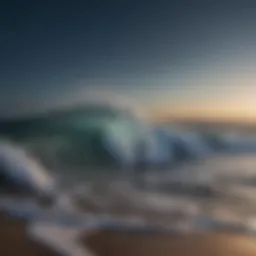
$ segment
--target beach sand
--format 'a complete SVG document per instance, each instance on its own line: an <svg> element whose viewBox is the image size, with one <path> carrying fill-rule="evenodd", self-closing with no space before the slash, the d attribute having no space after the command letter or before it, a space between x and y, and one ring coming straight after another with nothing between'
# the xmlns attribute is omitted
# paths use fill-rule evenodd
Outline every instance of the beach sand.
<svg viewBox="0 0 256 256"><path fill-rule="evenodd" d="M157 235L143 234L121 231L102 231L82 238L84 244L94 253L99 256L177 256L256 256L256 239L251 236L223 233L203 233L180 235Z"/></svg>
<svg viewBox="0 0 256 256"><path fill-rule="evenodd" d="M81 237L77 240L78 245L82 243L84 248L95 255L102 256L179 256L256 256L256 237L245 235L217 232L213 233L198 233L182 235L180 234L155 234L137 233L130 231L99 231L95 230ZM21 255L31 256L35 255L42 256L61 256L38 242L33 241L29 236L27 230L28 225L25 221L10 217L8 214L0 213L0 226L1 224L0 235L1 242L0 249L0 255L8 255L12 256ZM79 255L92 255L80 253Z"/></svg>
<svg viewBox="0 0 256 256"><path fill-rule="evenodd" d="M0 212L0 219L0 255L18 256L22 255L31 256L60 256L48 248L33 241L29 237L27 233L27 223L24 221L12 218L8 214Z"/></svg>

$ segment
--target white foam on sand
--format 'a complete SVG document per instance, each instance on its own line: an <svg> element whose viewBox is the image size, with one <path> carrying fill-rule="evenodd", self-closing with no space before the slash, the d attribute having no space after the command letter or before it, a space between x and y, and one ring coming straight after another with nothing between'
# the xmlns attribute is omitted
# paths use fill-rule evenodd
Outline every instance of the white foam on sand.
<svg viewBox="0 0 256 256"><path fill-rule="evenodd" d="M81 235L81 231L75 229L71 227L64 227L57 225L50 224L39 222L30 224L28 229L28 233L31 239L45 245L46 246L51 248L55 251L61 253L62 255L73 256L93 256L94 254L87 248L79 243L79 238Z"/></svg>

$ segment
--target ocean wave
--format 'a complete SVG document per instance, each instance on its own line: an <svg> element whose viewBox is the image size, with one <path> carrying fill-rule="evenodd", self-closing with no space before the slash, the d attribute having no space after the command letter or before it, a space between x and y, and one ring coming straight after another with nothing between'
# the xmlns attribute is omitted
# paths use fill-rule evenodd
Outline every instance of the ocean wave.
<svg viewBox="0 0 256 256"><path fill-rule="evenodd" d="M64 166L70 168L74 166L107 166L121 168L131 168L145 166L155 168L193 158L203 157L215 151L218 140L217 136L205 135L197 133L174 131L165 127L156 126L148 123L144 120L140 119L127 110L112 108L108 106L88 106L84 108L54 113L47 115L31 118L11 121L1 122L0 127L0 134L6 138L14 141L27 149L47 165L47 167L58 167L65 168Z"/></svg>
<svg viewBox="0 0 256 256"><path fill-rule="evenodd" d="M56 200L54 207L62 211L68 211L115 219L132 219L142 223L153 224L157 227L181 230L190 227L192 219L213 219L221 221L229 221L233 223L243 223L254 218L256 210L254 181L256 176L255 169L256 163L253 151L252 155L244 154L246 146L240 147L241 143L215 134L174 130L170 127L159 127L148 124L123 115L114 118L107 112L107 119L104 111L103 119L101 114L95 119L95 113L87 119L82 112L37 120L9 124L0 128L3 139L0 143L0 162L2 168L12 180L24 186L43 191L54 191Z"/></svg>

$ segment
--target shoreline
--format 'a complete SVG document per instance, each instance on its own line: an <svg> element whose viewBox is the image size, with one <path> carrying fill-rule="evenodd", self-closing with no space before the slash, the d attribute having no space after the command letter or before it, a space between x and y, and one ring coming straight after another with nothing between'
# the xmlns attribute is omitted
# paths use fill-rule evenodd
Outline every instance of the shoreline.
<svg viewBox="0 0 256 256"><path fill-rule="evenodd" d="M67 228L60 225L44 222L32 222L12 216L7 213L2 211L0 215L1 230L0 235L1 240L0 255L10 255L17 256L21 254L28 256L38 255L39 256L59 256L63 255L82 256L160 256L170 256L202 256L206 255L211 256L252 256L256 255L256 237L248 234L242 234L226 231L205 231L183 234L175 233L171 234L158 232L154 233L137 232L133 230L117 230L109 229L105 230L98 228L82 231L71 227Z"/></svg>
<svg viewBox="0 0 256 256"><path fill-rule="evenodd" d="M57 224L40 221L29 221L19 217L10 215L7 211L0 211L0 223L1 227L0 234L0 238L1 242L0 247L0 255L21 256L19 255L33 256L37 255L38 256L96 256L85 246L79 243L79 238L82 232L74 228L66 228Z"/></svg>
<svg viewBox="0 0 256 256"><path fill-rule="evenodd" d="M142 234L123 231L100 231L90 235L84 235L81 239L84 245L88 247L94 253L99 256L171 256L233 256L256 256L256 238L248 235L244 235L221 232L204 232L189 234L178 235L162 234Z"/></svg>
<svg viewBox="0 0 256 256"><path fill-rule="evenodd" d="M35 241L29 237L27 230L28 230L29 223L24 220L11 217L8 213L1 211L0 214L0 227L1 225L0 234L0 238L1 242L0 249L0 255L6 255L19 256L23 254L27 256L32 256L36 255L41 256L62 256L51 248L40 243Z"/></svg>

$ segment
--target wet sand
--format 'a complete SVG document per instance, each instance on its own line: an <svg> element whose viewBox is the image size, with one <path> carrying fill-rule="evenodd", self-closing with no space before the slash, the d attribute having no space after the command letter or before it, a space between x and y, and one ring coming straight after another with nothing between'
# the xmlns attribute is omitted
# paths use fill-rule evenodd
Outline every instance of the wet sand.
<svg viewBox="0 0 256 256"><path fill-rule="evenodd" d="M256 256L256 237L242 235L223 233L214 233L179 235L155 235L116 231L102 231L82 238L83 242L94 253L99 256L168 256L229 256Z"/></svg>
<svg viewBox="0 0 256 256"><path fill-rule="evenodd" d="M33 256L37 255L38 256L61 256L54 252L49 248L33 241L29 237L27 233L27 223L24 221L12 218L5 213L0 213L0 251L0 255L21 256L19 255Z"/></svg>
<svg viewBox="0 0 256 256"><path fill-rule="evenodd" d="M89 234L82 236L80 242L95 255L102 256L165 256L242 256L256 256L256 237L250 236L219 232L211 233L202 233L182 235L156 234L150 234L120 231L95 231ZM27 228L28 224L24 221L12 218L8 214L0 213L0 226L1 224L0 235L1 242L0 249L0 255L11 255L15 256L22 255L31 256L35 255L42 256L61 256L49 248L37 242L32 241L27 234ZM85 256L88 254L80 254Z"/></svg>

